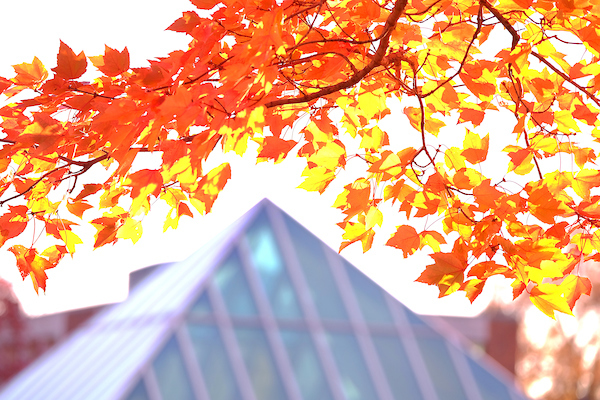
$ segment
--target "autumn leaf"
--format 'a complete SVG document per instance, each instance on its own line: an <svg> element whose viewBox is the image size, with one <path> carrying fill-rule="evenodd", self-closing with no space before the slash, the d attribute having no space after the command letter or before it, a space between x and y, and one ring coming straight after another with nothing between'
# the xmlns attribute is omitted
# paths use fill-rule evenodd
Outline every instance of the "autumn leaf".
<svg viewBox="0 0 600 400"><path fill-rule="evenodd" d="M590 280L588 278L575 275L569 275L561 282L560 287L564 292L566 301L570 309L573 310L575 304L583 294L590 296L592 287Z"/></svg>
<svg viewBox="0 0 600 400"><path fill-rule="evenodd" d="M8 249L16 257L17 265L21 273L22 278L31 277L36 293L38 293L38 287L45 291L46 289L46 283L47 277L45 270L55 267L49 260L38 255L36 250L32 248L27 248L21 245L15 245Z"/></svg>
<svg viewBox="0 0 600 400"><path fill-rule="evenodd" d="M402 250L405 258L413 253L421 247L421 240L420 236L415 229L411 226L406 225L398 226L396 232L392 236L386 243L386 245L397 248Z"/></svg>
<svg viewBox="0 0 600 400"><path fill-rule="evenodd" d="M434 264L427 265L424 271L416 281L431 285L435 285L439 287L440 293L439 298L453 293L459 289L463 283L465 270L467 266L466 262L453 253L435 253L430 255L434 260Z"/></svg>
<svg viewBox="0 0 600 400"><path fill-rule="evenodd" d="M280 162L286 157L289 152L297 143L296 141L292 140L285 140L275 136L267 136L262 140L261 147L260 151L258 155L258 161L267 160L272 160L276 163Z"/></svg>
<svg viewBox="0 0 600 400"><path fill-rule="evenodd" d="M485 161L487 156L489 145L489 135L487 135L482 139L475 133L467 130L466 136L463 145L464 149L461 154L472 164L476 164Z"/></svg>
<svg viewBox="0 0 600 400"><path fill-rule="evenodd" d="M564 296L562 289L559 285L546 283L542 284L539 284L531 289L530 294L530 298L533 304L541 311L553 319L555 319L554 311L559 311L569 315L572 315L571 309L567 301Z"/></svg>
<svg viewBox="0 0 600 400"><path fill-rule="evenodd" d="M105 52L104 56L96 56L90 57L90 60L94 66L107 76L116 76L121 74L129 69L129 53L126 46L122 51L115 50L105 45Z"/></svg>
<svg viewBox="0 0 600 400"><path fill-rule="evenodd" d="M169 207L162 229L178 228L181 216L192 216L190 204L202 214L210 212L234 172L224 158L228 152L278 164L297 155L303 169L299 176L289 175L303 189L325 195L341 213L340 249L360 242L363 252L377 246L375 232L400 217L386 244L406 257L422 250L432 255L433 263L425 267L419 281L439 287L441 296L463 290L471 302L484 290L490 276L502 275L509 280L515 298L526 292L534 304L548 314L573 308L582 295L590 292L583 264L600 260L600 174L597 167L600 150L600 40L593 21L600 20L600 9L587 0L535 3L530 0L474 4L437 4L396 1L383 6L370 2L329 2L325 8L302 2L236 2L213 0L192 0L200 12L186 11L167 29L188 34L189 44L131 68L128 49L118 50L105 46L104 54L90 58L95 76L83 80L88 60L61 41L52 75L37 58L14 66L14 77L0 77L0 94L9 100L0 109L0 245L12 248L19 266L40 287L46 283L42 272L79 248L79 242L93 241L95 248L125 239L137 242L143 233L141 221L159 198ZM27 226L50 236L42 238L57 242L39 255L34 248ZM581 47L589 52L573 62L565 55L581 53ZM531 18L531 12L542 10L547 19ZM457 123L469 127L463 137L456 129ZM564 35L578 39L564 42ZM455 242L448 250L448 237Z"/></svg>
<svg viewBox="0 0 600 400"><path fill-rule="evenodd" d="M57 67L52 69L58 77L65 79L74 79L78 78L85 73L87 66L87 61L83 51L76 55L72 49L63 42L61 40L59 51L57 58Z"/></svg>
<svg viewBox="0 0 600 400"><path fill-rule="evenodd" d="M28 86L32 86L38 84L47 78L48 73L44 66L38 58L34 57L32 63L24 63L12 66L17 75L12 81L18 85Z"/></svg>
<svg viewBox="0 0 600 400"><path fill-rule="evenodd" d="M191 0L192 4L193 4L200 9L208 10L211 9L215 6L220 3L220 0Z"/></svg>

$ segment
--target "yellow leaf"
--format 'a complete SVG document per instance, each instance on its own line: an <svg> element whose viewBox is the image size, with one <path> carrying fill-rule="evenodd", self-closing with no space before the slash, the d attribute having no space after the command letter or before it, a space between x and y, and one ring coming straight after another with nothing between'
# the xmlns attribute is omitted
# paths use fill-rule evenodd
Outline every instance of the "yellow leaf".
<svg viewBox="0 0 600 400"><path fill-rule="evenodd" d="M322 194L329 184L335 177L334 172L323 167L320 166L312 168L306 167L301 175L306 177L303 183L302 183L297 187L304 189L308 191L317 191Z"/></svg>
<svg viewBox="0 0 600 400"><path fill-rule="evenodd" d="M118 229L116 237L122 239L130 239L134 244L141 238L143 230L141 222L131 218L126 218L125 223Z"/></svg>
<svg viewBox="0 0 600 400"><path fill-rule="evenodd" d="M70 230L59 230L59 232L60 236L68 250L68 252L72 255L75 251L75 245L83 243L81 239L73 232Z"/></svg>
<svg viewBox="0 0 600 400"><path fill-rule="evenodd" d="M545 314L554 319L555 319L554 311L562 312L569 315L573 315L561 289L558 285L543 283L532 288L530 294L530 299L535 306Z"/></svg>
<svg viewBox="0 0 600 400"><path fill-rule="evenodd" d="M376 207L371 207L368 212L366 216L366 229L370 229L374 227L377 223L381 228L383 220L383 215L381 211Z"/></svg>

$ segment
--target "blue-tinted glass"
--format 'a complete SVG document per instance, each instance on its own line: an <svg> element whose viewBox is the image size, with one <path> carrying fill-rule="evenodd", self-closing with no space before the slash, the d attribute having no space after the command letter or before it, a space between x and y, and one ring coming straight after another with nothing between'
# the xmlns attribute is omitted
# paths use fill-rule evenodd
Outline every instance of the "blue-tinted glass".
<svg viewBox="0 0 600 400"><path fill-rule="evenodd" d="M422 398L412 366L399 338L394 336L390 336L374 335L372 338L382 366L395 399L411 399L418 400Z"/></svg>
<svg viewBox="0 0 600 400"><path fill-rule="evenodd" d="M376 393L356 338L352 334L338 333L327 333L327 339L333 353L339 373L341 389L347 400L375 399L378 397Z"/></svg>
<svg viewBox="0 0 600 400"><path fill-rule="evenodd" d="M373 323L384 324L395 324L385 301L383 289L366 276L361 272L346 261L344 261L348 275L365 321Z"/></svg>
<svg viewBox="0 0 600 400"><path fill-rule="evenodd" d="M320 399L326 400L333 399L325 377L324 370L321 364L310 336L306 331L289 331L281 331L282 339L287 350L288 355L294 371L295 377L303 397L305 400Z"/></svg>
<svg viewBox="0 0 600 400"><path fill-rule="evenodd" d="M236 316L253 316L257 315L257 309L249 287L237 252L233 251L231 254L220 267L216 273L214 279L214 284L221 293L223 299L230 314Z"/></svg>
<svg viewBox="0 0 600 400"><path fill-rule="evenodd" d="M149 398L144 384L142 378L138 383L132 391L126 398L126 400L149 400Z"/></svg>
<svg viewBox="0 0 600 400"><path fill-rule="evenodd" d="M188 374L184 364L178 344L174 336L167 343L155 360L153 364L154 370L162 397L166 399L191 400L195 399Z"/></svg>
<svg viewBox="0 0 600 400"><path fill-rule="evenodd" d="M277 245L275 237L268 222L267 217L263 212L256 219L253 226L248 230L247 237L250 250L252 263L259 276L275 316L281 318L302 318L296 295L290 280L282 257Z"/></svg>
<svg viewBox="0 0 600 400"><path fill-rule="evenodd" d="M311 233L288 216L286 214L284 219L289 232L311 295L314 303L320 316L324 319L339 320L348 320L347 314L325 255L322 242Z"/></svg>
<svg viewBox="0 0 600 400"><path fill-rule="evenodd" d="M431 336L436 337L440 335L435 332L422 316L416 314L406 307L399 302L397 306L402 307L402 313L407 317L408 321L412 328L416 336Z"/></svg>
<svg viewBox="0 0 600 400"><path fill-rule="evenodd" d="M282 385L265 333L261 330L257 329L235 328L236 335L239 345L240 350L255 392L256 398L262 400L279 400L287 398Z"/></svg>
<svg viewBox="0 0 600 400"><path fill-rule="evenodd" d="M211 400L236 400L241 398L234 374L228 358L226 350L218 330L215 326L191 324L188 324L189 335L194 347L195 354L197 358L204 377L205 384L209 393Z"/></svg>
<svg viewBox="0 0 600 400"><path fill-rule="evenodd" d="M441 338L417 336L416 338L424 360L434 386L439 397L446 400L464 400L466 397L463 389L460 383L457 372L453 363L446 345Z"/></svg>
<svg viewBox="0 0 600 400"><path fill-rule="evenodd" d="M190 310L189 314L193 317L203 317L212 314L212 309L206 290L196 301Z"/></svg>
<svg viewBox="0 0 600 400"><path fill-rule="evenodd" d="M482 398L488 400L508 400L511 398L508 391L508 388L488 371L481 366L480 364L468 357L467 360L479 389Z"/></svg>

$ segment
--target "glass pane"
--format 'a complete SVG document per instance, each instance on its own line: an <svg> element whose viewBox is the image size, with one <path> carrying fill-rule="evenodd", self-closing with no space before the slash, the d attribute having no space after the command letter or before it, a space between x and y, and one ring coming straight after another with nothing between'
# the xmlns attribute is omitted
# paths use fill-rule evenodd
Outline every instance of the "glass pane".
<svg viewBox="0 0 600 400"><path fill-rule="evenodd" d="M466 398L465 394L461 385L456 371L445 343L439 338L417 336L417 340L424 360L437 393L440 398L451 400L455 399L460 400Z"/></svg>
<svg viewBox="0 0 600 400"><path fill-rule="evenodd" d="M418 400L422 398L412 367L401 342L398 337L390 336L383 336L375 335L372 339L377 351L382 366L395 399L413 399Z"/></svg>
<svg viewBox="0 0 600 400"><path fill-rule="evenodd" d="M296 295L290 280L282 257L277 245L275 237L268 222L266 214L263 212L257 218L253 225L248 232L247 237L251 253L251 257L252 263L259 276L275 316L281 318L302 318Z"/></svg>
<svg viewBox="0 0 600 400"><path fill-rule="evenodd" d="M439 337L439 334L434 331L426 320L421 316L415 313L406 307L399 303L403 309L402 311L407 318L416 336L421 336L423 335L428 336Z"/></svg>
<svg viewBox="0 0 600 400"><path fill-rule="evenodd" d="M149 400L149 399L144 383L142 379L141 379L126 399L127 400Z"/></svg>
<svg viewBox="0 0 600 400"><path fill-rule="evenodd" d="M193 317L203 317L212 314L212 307L211 307L207 292L205 291L198 299L194 304L190 310L189 316Z"/></svg>
<svg viewBox="0 0 600 400"><path fill-rule="evenodd" d="M511 398L508 391L508 388L477 362L468 357L467 360L472 372L480 392L483 399L496 400L508 400Z"/></svg>
<svg viewBox="0 0 600 400"><path fill-rule="evenodd" d="M348 275L365 321L373 323L386 324L394 324L394 322L385 300L383 293L383 289L357 269L346 261L344 261Z"/></svg>
<svg viewBox="0 0 600 400"><path fill-rule="evenodd" d="M167 343L155 360L153 364L154 370L162 397L166 399L192 400L195 399L188 374L184 364L178 344L174 336Z"/></svg>
<svg viewBox="0 0 600 400"><path fill-rule="evenodd" d="M324 370L320 362L309 333L305 331L281 331L282 339L287 350L290 361L294 370L295 377L303 397L305 400L320 399L332 399L331 393L326 381Z"/></svg>
<svg viewBox="0 0 600 400"><path fill-rule="evenodd" d="M211 400L236 400L241 398L234 374L222 340L217 327L204 325L188 324L188 329L197 359L203 374L205 383L210 396Z"/></svg>
<svg viewBox="0 0 600 400"><path fill-rule="evenodd" d="M261 330L255 329L236 328L235 331L244 362L253 386L257 400L278 400L287 398L282 385L280 377L271 353L265 333Z"/></svg>
<svg viewBox="0 0 600 400"><path fill-rule="evenodd" d="M284 219L290 235L314 303L320 316L324 319L339 320L348 320L347 314L342 301L324 252L322 242L298 223L285 214Z"/></svg>
<svg viewBox="0 0 600 400"><path fill-rule="evenodd" d="M217 271L214 278L214 284L220 291L227 308L231 315L238 316L253 316L257 315L257 309L240 262L237 252L233 251L230 255Z"/></svg>
<svg viewBox="0 0 600 400"><path fill-rule="evenodd" d="M341 381L340 384L346 399L351 400L374 399L378 398L376 393L367 368L356 339L353 334L335 333L328 333L327 338L335 359Z"/></svg>

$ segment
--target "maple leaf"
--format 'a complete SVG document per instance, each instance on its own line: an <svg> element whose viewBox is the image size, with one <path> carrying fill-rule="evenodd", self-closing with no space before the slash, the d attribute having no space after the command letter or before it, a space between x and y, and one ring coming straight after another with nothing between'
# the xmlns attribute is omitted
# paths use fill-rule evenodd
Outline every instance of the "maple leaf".
<svg viewBox="0 0 600 400"><path fill-rule="evenodd" d="M559 311L567 314L572 315L571 309L567 301L564 296L563 288L558 285L546 283L544 284L539 284L531 289L530 294L530 299L535 306L545 314L554 319L555 319L554 311Z"/></svg>
<svg viewBox="0 0 600 400"><path fill-rule="evenodd" d="M434 261L418 279L439 287L441 296L460 290L473 302L493 275L510 278L515 299L531 286L530 299L547 314L572 308L589 287L578 263L600 259L600 174L596 167L600 150L600 83L599 34L592 21L600 19L600 9L587 0L544 2L543 7L530 0L432 6L421 2L395 1L384 7L371 2L328 2L327 7L303 2L244 2L192 0L200 12L186 11L167 29L190 35L189 48L155 56L146 66L131 67L127 47L120 51L106 46L103 55L89 58L98 71L91 83L82 79L88 60L61 41L52 77L39 59L13 66L15 77L0 77L0 93L13 102L0 108L0 207L0 246L11 241L20 266L34 278L34 285L45 285L43 271L77 249L81 239L70 226L95 226L95 248L124 239L138 241L142 234L141 220L158 197L171 207L162 228L176 228L182 215L192 216L190 203L202 214L209 212L233 173L228 162L205 170L229 150L241 155L257 143L256 161L283 161L295 147L305 166L299 188L320 193L339 190L333 205L343 213L340 249L358 242L366 252L373 244L375 231L396 214L408 218L386 242L406 255L429 250ZM31 220L59 243L39 255L32 249L30 235L22 235ZM565 55L583 45L591 54L571 63ZM552 35L538 36L549 28L544 20L529 17L540 10L552 19ZM470 123L463 140L455 134L456 123ZM497 123L489 133L483 125L493 113ZM563 35L578 37L579 45L558 40ZM455 238L451 254L447 249L447 237ZM490 53L486 42L494 42L499 51ZM102 210L88 222L81 217ZM73 223L62 218L66 210Z"/></svg>
<svg viewBox="0 0 600 400"><path fill-rule="evenodd" d="M44 66L38 58L34 57L32 63L24 63L12 66L17 75L12 80L15 84L19 85L28 86L32 86L38 84L46 79L48 75L48 73Z"/></svg>
<svg viewBox="0 0 600 400"><path fill-rule="evenodd" d="M413 253L421 247L421 240L420 236L415 229L411 226L406 225L398 226L396 232L392 236L386 243L386 245L397 248L402 250L405 258Z"/></svg>
<svg viewBox="0 0 600 400"><path fill-rule="evenodd" d="M76 55L72 49L63 42L61 40L59 51L57 58L57 67L52 69L58 77L69 80L78 78L85 73L87 66L87 60L83 51Z"/></svg>
<svg viewBox="0 0 600 400"><path fill-rule="evenodd" d="M466 262L454 253L437 253L429 255L434 259L434 264L427 265L424 272L415 281L438 286L440 292L439 297L445 296L455 292L460 288L464 280L464 273L467 267Z"/></svg>
<svg viewBox="0 0 600 400"><path fill-rule="evenodd" d="M266 160L270 159L277 163L281 162L285 158L289 152L297 143L296 141L292 140L285 140L275 136L266 136L262 141L261 145L261 149L258 155L258 161Z"/></svg>
<svg viewBox="0 0 600 400"><path fill-rule="evenodd" d="M573 310L575 304L583 294L590 296L592 287L590 280L588 278L575 275L569 275L561 282L560 286L564 293L564 296L570 309Z"/></svg>
<svg viewBox="0 0 600 400"><path fill-rule="evenodd" d="M105 45L105 56L96 56L90 57L90 60L94 66L107 76L117 76L128 70L130 61L129 57L129 53L126 47L120 52Z"/></svg>
<svg viewBox="0 0 600 400"><path fill-rule="evenodd" d="M7 249L16 257L17 265L21 273L22 278L31 277L36 293L38 293L38 287L45 291L46 289L46 283L47 277L45 270L55 267L49 260L38 255L36 250L32 248L27 248L21 245L16 245Z"/></svg>

